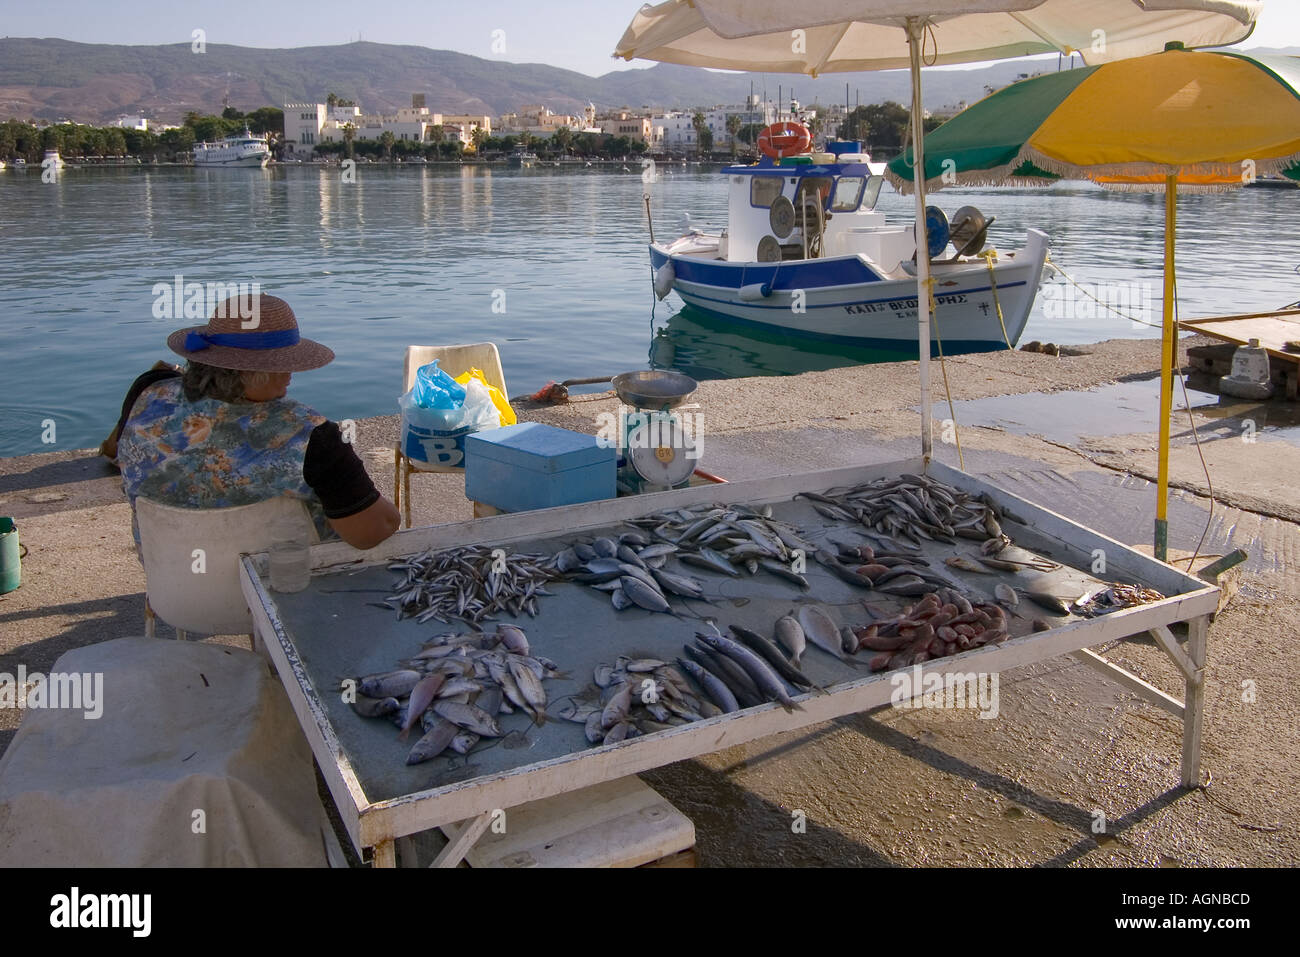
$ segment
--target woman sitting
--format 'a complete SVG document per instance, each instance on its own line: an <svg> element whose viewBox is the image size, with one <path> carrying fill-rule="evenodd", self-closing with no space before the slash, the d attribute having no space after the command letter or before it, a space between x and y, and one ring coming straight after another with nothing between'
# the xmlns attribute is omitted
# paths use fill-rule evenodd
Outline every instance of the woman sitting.
<svg viewBox="0 0 1300 957"><path fill-rule="evenodd" d="M397 508L377 491L364 466L336 424L310 408L284 396L293 373L323 367L335 357L325 345L300 337L295 314L285 301L265 294L232 298L218 305L207 325L179 330L168 338L168 347L190 361L180 377L140 379L116 448L125 490L133 506L138 496L176 507L221 508L252 504L284 494L304 502L322 539L338 537L357 548L370 549L396 532L400 521Z"/></svg>

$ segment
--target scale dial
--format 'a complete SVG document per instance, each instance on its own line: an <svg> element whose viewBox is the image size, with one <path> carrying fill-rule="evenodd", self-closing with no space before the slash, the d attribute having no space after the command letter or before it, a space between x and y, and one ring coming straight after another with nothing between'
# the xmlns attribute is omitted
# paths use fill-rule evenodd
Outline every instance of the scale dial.
<svg viewBox="0 0 1300 957"><path fill-rule="evenodd" d="M633 428L627 435L627 458L635 470L647 483L658 486L672 487L687 481L695 469L697 458L694 451L694 444L676 419L652 419Z"/></svg>

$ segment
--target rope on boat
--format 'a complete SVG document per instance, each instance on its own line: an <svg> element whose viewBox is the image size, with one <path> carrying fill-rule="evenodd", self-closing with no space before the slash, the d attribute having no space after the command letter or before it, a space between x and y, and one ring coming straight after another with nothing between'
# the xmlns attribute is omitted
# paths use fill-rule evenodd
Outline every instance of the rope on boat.
<svg viewBox="0 0 1300 957"><path fill-rule="evenodd" d="M1005 326L1004 315L1000 302L996 282L993 260L996 256L996 250L988 249L979 254L986 261L996 312L1008 350L1014 350Z"/></svg>
<svg viewBox="0 0 1300 957"><path fill-rule="evenodd" d="M1086 296L1110 312L1122 318L1157 329L1164 329L1161 324L1153 323L1122 312L1097 297L1079 284L1051 259L1050 254L1045 257L1045 265L1049 266L1058 273L1069 283Z"/></svg>

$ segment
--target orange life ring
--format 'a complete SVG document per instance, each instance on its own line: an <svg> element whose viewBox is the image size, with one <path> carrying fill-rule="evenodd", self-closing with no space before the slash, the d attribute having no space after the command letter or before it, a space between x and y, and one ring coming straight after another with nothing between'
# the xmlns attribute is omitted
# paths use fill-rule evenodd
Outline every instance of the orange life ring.
<svg viewBox="0 0 1300 957"><path fill-rule="evenodd" d="M765 155L778 161L784 157L803 154L809 150L812 144L812 137L808 128L801 123L790 121L783 121L766 126L758 135L758 149Z"/></svg>

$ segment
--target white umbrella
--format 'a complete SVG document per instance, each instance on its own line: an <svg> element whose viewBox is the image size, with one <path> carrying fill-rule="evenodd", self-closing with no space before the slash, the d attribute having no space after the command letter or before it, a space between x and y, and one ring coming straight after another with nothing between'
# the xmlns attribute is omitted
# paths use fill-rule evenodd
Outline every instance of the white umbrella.
<svg viewBox="0 0 1300 957"><path fill-rule="evenodd" d="M1248 38L1263 7L1263 0L671 0L639 10L615 50L615 56L735 70L818 74L910 68L912 76L912 126L915 167L920 381L922 412L922 454L928 463L933 445L929 375L931 283L925 220L921 63L952 64L1057 52L1081 55L1088 65L1160 51L1168 40L1181 40L1188 48L1232 44Z"/></svg>

